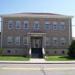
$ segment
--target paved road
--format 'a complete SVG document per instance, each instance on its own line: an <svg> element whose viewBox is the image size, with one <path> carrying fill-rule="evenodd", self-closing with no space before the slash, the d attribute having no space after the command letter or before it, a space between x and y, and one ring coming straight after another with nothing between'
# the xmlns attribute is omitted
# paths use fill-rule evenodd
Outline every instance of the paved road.
<svg viewBox="0 0 75 75"><path fill-rule="evenodd" d="M75 73L75 64L0 64L0 75L74 75Z"/></svg>

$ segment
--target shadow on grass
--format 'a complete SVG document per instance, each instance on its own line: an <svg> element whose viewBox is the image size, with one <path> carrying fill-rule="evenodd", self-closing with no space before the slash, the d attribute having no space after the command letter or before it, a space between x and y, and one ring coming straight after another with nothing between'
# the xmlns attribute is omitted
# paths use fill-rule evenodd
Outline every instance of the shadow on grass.
<svg viewBox="0 0 75 75"><path fill-rule="evenodd" d="M75 60L75 57L63 56L58 57L61 58L66 58L68 60Z"/></svg>

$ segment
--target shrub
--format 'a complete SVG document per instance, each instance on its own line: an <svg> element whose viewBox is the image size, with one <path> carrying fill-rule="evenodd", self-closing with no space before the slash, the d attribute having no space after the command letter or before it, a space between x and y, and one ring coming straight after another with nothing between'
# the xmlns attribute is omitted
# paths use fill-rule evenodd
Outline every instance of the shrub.
<svg viewBox="0 0 75 75"><path fill-rule="evenodd" d="M74 57L75 59L75 40L73 40L71 44L71 46L70 44L68 51L69 49L68 53L69 58L70 57Z"/></svg>

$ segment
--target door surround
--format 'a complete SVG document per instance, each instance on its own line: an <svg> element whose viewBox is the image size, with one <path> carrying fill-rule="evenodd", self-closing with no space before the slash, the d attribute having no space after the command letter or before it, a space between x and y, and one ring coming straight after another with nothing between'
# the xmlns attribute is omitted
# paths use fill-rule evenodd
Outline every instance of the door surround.
<svg viewBox="0 0 75 75"><path fill-rule="evenodd" d="M42 37L31 37L31 54L32 58L42 58L43 57L42 48Z"/></svg>
<svg viewBox="0 0 75 75"><path fill-rule="evenodd" d="M31 48L42 48L42 39L44 38L40 37L31 37Z"/></svg>
<svg viewBox="0 0 75 75"><path fill-rule="evenodd" d="M41 43L42 47L41 45L40 49L43 57L44 53L44 49L43 51L44 47L44 43L45 45L44 40L45 35L46 37L46 33L44 32L31 32L27 33L27 35L30 39L30 45L29 54L32 58L32 51L33 47L32 46L32 42L31 38L33 37L37 38L35 37L40 38L42 38L42 43L41 41L42 45Z"/></svg>

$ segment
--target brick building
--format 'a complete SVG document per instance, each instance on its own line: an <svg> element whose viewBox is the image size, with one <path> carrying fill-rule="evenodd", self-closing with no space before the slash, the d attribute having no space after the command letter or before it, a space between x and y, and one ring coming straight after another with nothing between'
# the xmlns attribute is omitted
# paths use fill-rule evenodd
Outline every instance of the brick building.
<svg viewBox="0 0 75 75"><path fill-rule="evenodd" d="M43 54L52 55L66 55L67 53L67 49L69 46L72 40L72 32L71 28L72 30L71 22L72 16L67 16L58 14L48 13L17 13L13 14L1 15L1 47L5 49L3 52L3 54L8 55L30 55L32 57L42 57L45 55Z"/></svg>

